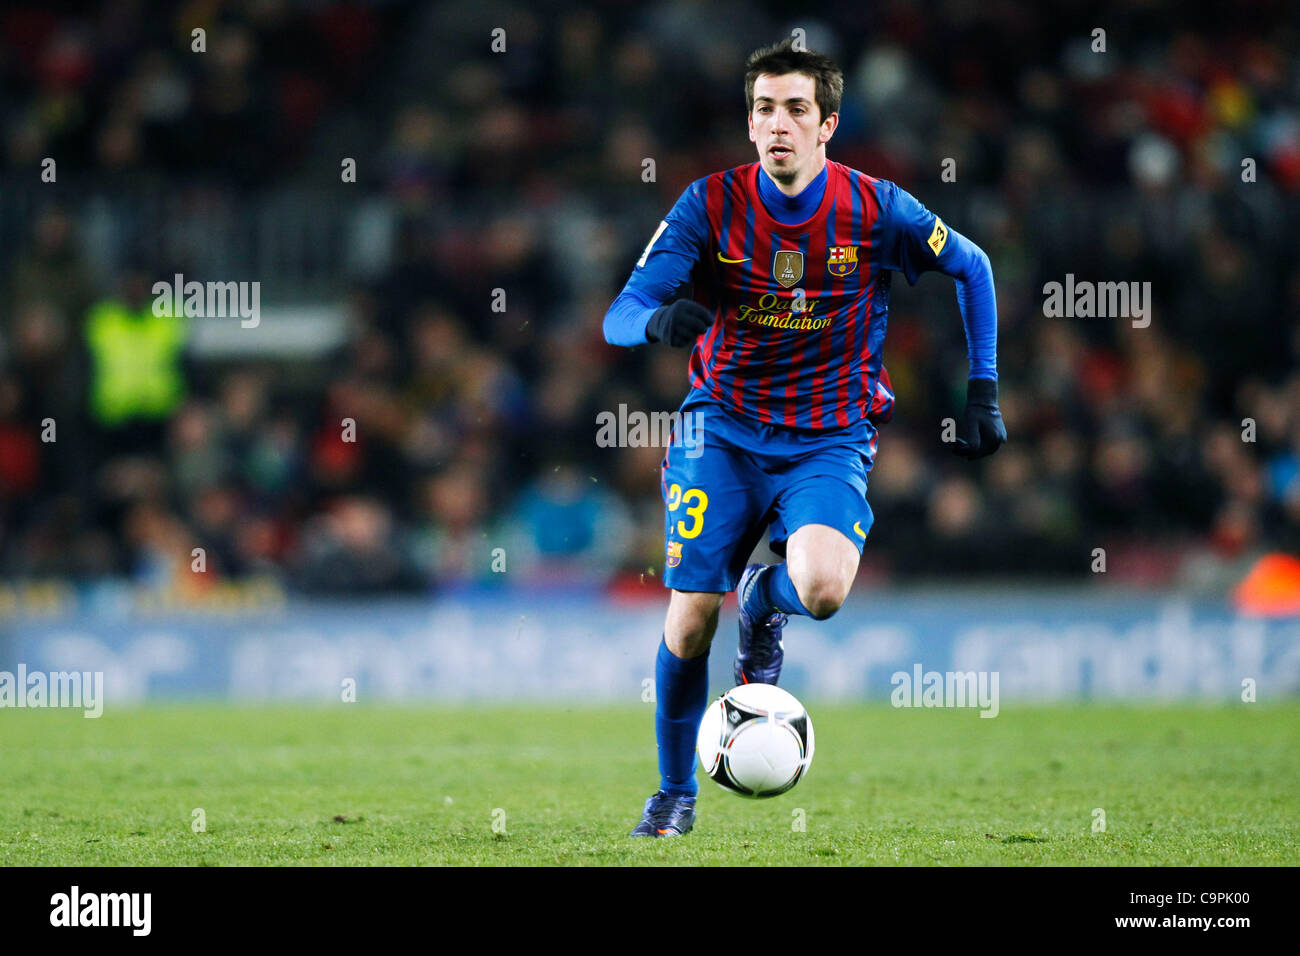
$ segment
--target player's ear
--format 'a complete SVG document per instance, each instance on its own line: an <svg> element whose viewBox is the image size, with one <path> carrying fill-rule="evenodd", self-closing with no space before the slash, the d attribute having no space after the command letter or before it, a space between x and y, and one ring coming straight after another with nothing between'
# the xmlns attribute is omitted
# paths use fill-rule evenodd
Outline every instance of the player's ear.
<svg viewBox="0 0 1300 956"><path fill-rule="evenodd" d="M752 111L752 109L748 114L747 119L749 135L750 142L757 142Z"/></svg>
<svg viewBox="0 0 1300 956"><path fill-rule="evenodd" d="M838 113L832 113L824 121L818 138L819 144L824 144L829 142L833 135L838 125Z"/></svg>

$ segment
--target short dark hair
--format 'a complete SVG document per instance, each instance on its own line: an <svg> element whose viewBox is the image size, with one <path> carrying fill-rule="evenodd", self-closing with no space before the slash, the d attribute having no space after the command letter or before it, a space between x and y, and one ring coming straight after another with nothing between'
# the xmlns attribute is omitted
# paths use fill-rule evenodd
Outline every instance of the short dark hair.
<svg viewBox="0 0 1300 956"><path fill-rule="evenodd" d="M780 43L754 51L748 58L745 85L747 109L752 113L754 106L754 90L756 79L761 75L783 75L798 73L810 76L815 82L815 99L820 111L820 121L839 111L844 87L843 73L835 62L825 55L811 51L793 49L793 39L788 37Z"/></svg>

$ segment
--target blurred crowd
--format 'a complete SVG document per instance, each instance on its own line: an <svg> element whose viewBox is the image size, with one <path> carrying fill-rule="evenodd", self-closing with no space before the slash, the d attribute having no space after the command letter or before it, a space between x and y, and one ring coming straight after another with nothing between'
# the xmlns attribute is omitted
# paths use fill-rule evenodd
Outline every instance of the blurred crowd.
<svg viewBox="0 0 1300 956"><path fill-rule="evenodd" d="M1173 2L1064 8L964 2L822 3L817 16L793 19L775 2L315 4L252 0L225 4L112 4L84 17L20 3L0 15L6 178L39 197L0 255L0 573L8 578L129 579L159 588L267 574L295 591L322 595L487 586L654 586L664 560L658 448L598 448L595 421L602 410L673 411L686 392L686 352L606 345L600 321L656 225L690 180L754 158L744 130L743 67L746 52L802 28L808 46L836 56L847 74L842 117L829 156L905 187L990 254L998 289L1000 398L1011 441L993 457L972 465L946 452L940 422L961 412L966 345L950 281L895 282L885 357L898 397L894 420L883 427L868 496L877 518L864 555L865 577L879 581L975 574L1088 577L1104 547L1109 577L1131 584L1184 582L1266 550L1300 550L1300 33L1286 4L1253 4L1250 21L1223 25ZM86 211L38 183L41 157L108 190L124 175L178 184L202 180L246 197L337 173L342 139L362 170L354 194L393 210L390 250L376 275L342 283L349 335L326 359L205 359L191 350L192 325L151 318L149 286L179 264L129 254L107 275L86 249ZM1152 322L1044 317L1043 283L1077 279L1152 282ZM205 26L207 53L191 52L193 26Z"/></svg>

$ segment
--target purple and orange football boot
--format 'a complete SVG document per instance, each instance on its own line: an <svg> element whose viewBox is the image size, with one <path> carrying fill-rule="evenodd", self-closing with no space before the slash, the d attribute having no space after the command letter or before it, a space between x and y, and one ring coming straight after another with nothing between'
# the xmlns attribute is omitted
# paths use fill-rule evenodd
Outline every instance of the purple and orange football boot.
<svg viewBox="0 0 1300 956"><path fill-rule="evenodd" d="M769 566L761 564L751 564L742 573L737 589L740 620L738 650L733 669L736 684L761 683L774 685L778 683L784 658L782 632L788 618L784 613L772 610L757 618L746 611L746 604L757 578L758 573Z"/></svg>
<svg viewBox="0 0 1300 956"><path fill-rule="evenodd" d="M692 829L695 817L695 809L696 796L682 793L666 791L661 789L647 800L640 823L631 832L630 836L664 837L684 835Z"/></svg>

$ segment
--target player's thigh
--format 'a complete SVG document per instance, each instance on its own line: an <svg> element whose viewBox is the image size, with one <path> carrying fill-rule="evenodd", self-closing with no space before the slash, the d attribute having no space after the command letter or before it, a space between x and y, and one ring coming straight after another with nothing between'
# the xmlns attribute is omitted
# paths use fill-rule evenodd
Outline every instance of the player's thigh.
<svg viewBox="0 0 1300 956"><path fill-rule="evenodd" d="M834 447L808 458L774 478L775 490L770 541L777 554L786 554L787 544L798 529L808 525L823 525L837 531L853 545L859 556L875 518L866 496L866 470L861 457L850 448ZM813 540L823 540L819 534L812 534ZM824 540L837 541L833 536Z"/></svg>
<svg viewBox="0 0 1300 956"><path fill-rule="evenodd" d="M792 533L787 544L787 565L791 580L804 603L816 614L833 612L844 602L856 576L860 559L860 550L842 531L824 524L804 524Z"/></svg>
<svg viewBox="0 0 1300 956"><path fill-rule="evenodd" d="M771 537L773 550L786 555L791 580L804 603L816 615L833 613L843 602L856 576L861 552L874 518L864 493L857 486L839 475L806 473L783 485L777 497Z"/></svg>
<svg viewBox="0 0 1300 956"><path fill-rule="evenodd" d="M665 506L665 556L664 585L677 591L725 593L734 590L745 562L763 533L763 519L771 503L768 483L749 455L729 443L718 430L709 430L705 425L707 440L692 452L682 447L670 447L661 466L661 489Z"/></svg>

